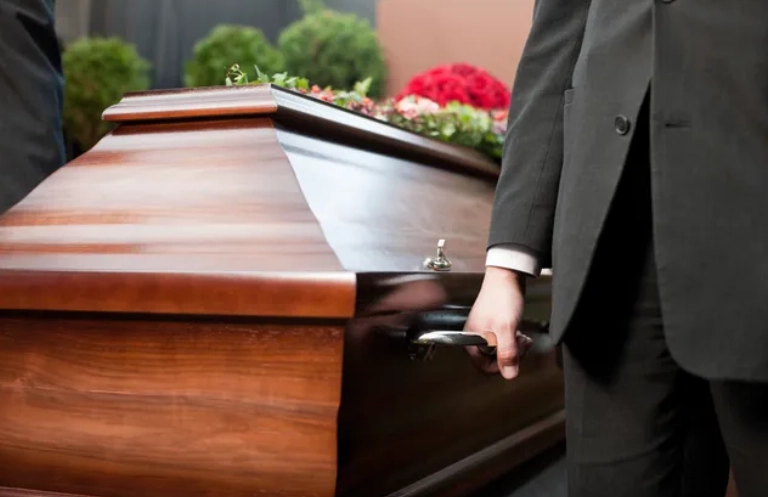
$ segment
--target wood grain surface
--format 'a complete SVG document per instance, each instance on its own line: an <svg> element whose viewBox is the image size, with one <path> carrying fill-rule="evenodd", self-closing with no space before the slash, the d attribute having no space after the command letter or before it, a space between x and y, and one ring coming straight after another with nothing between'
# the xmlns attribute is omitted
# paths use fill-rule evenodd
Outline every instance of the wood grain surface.
<svg viewBox="0 0 768 497"><path fill-rule="evenodd" d="M269 119L124 125L100 142L93 150L61 169L0 219L0 272L3 276L0 308L261 315L350 316L354 305L354 276L344 272L307 203Z"/></svg>
<svg viewBox="0 0 768 497"><path fill-rule="evenodd" d="M518 382L477 374L462 350L440 350L430 362L411 361L401 340L376 333L368 312L385 302L396 316L449 304L472 304L484 269L485 246L497 166L475 152L425 138L285 90L265 86L133 93L104 114L119 127L83 156L61 169L0 219L0 487L112 497L381 496L407 488L422 488L424 496L461 476L467 489L488 480L560 436L555 421L562 408L562 378L552 356L528 361ZM441 292L409 292L408 277L429 275L420 265L444 237L453 271L437 276ZM540 319L548 313L550 280L544 277L529 289L529 313ZM388 288L380 279L406 277ZM404 289L406 300L389 299Z"/></svg>
<svg viewBox="0 0 768 497"><path fill-rule="evenodd" d="M227 273L199 272L130 271L48 270L38 269L0 270L0 309L86 312L91 311L125 313L207 315L216 316L272 316L314 318L349 318L353 312L355 279L354 274L339 272L234 272Z"/></svg>
<svg viewBox="0 0 768 497"><path fill-rule="evenodd" d="M343 328L335 324L260 323L248 320L219 321L153 320L124 317L107 319L90 316L2 314L0 322L0 486L75 493L104 497L231 496L334 496L336 469L336 431L342 372Z"/></svg>
<svg viewBox="0 0 768 497"><path fill-rule="evenodd" d="M167 90L154 90L128 93L121 101L105 110L102 117L105 122L124 123L142 121L205 118L211 117L215 118L245 116L256 116L271 113L277 110L277 103L273 97L271 85L251 85L243 86L190 88Z"/></svg>

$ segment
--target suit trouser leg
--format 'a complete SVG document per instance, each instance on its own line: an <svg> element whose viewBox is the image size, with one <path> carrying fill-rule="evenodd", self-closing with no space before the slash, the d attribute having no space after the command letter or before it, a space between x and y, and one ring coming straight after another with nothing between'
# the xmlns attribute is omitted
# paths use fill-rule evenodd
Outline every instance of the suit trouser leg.
<svg viewBox="0 0 768 497"><path fill-rule="evenodd" d="M647 127L639 122L622 181L598 246L588 280L564 343L564 362L566 393L569 495L575 497L723 497L728 479L728 461L718 427L709 383L682 370L672 358L666 344L662 322L652 244Z"/></svg>

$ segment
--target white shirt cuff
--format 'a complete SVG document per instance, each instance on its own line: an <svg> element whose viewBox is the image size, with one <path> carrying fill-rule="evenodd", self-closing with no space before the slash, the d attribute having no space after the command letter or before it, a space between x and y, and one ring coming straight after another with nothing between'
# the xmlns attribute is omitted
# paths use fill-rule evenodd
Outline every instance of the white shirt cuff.
<svg viewBox="0 0 768 497"><path fill-rule="evenodd" d="M538 277L541 273L541 268L539 260L535 253L525 247L513 244L502 244L494 246L487 251L486 266L500 267L518 272L534 277Z"/></svg>

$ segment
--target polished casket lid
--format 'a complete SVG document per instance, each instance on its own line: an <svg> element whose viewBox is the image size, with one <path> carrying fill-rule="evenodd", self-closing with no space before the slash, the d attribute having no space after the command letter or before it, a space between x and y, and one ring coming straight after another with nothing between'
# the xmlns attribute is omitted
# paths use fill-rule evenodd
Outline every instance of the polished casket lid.
<svg viewBox="0 0 768 497"><path fill-rule="evenodd" d="M0 309L344 318L354 314L356 273L374 271L420 271L419 263L434 251L438 238L446 238L456 271L481 272L492 193L499 167L474 151L431 140L313 98L269 85L131 93L104 113L104 119L119 125L93 148L55 173L19 204L0 217Z"/></svg>

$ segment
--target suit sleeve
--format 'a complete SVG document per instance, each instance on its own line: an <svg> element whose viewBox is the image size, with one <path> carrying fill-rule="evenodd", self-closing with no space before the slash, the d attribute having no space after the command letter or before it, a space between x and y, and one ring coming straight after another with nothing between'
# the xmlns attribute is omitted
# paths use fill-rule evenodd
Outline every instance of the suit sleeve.
<svg viewBox="0 0 768 497"><path fill-rule="evenodd" d="M563 157L563 93L570 88L573 69L580 51L591 0L536 0L532 27L518 67L513 90L500 174L494 199L488 248L504 245L521 246L536 255L539 263L547 268L551 260L553 221Z"/></svg>
<svg viewBox="0 0 768 497"><path fill-rule="evenodd" d="M63 80L60 52L54 24L54 0L0 0L0 158L0 214L25 197L40 183L65 162L65 156L62 126Z"/></svg>

